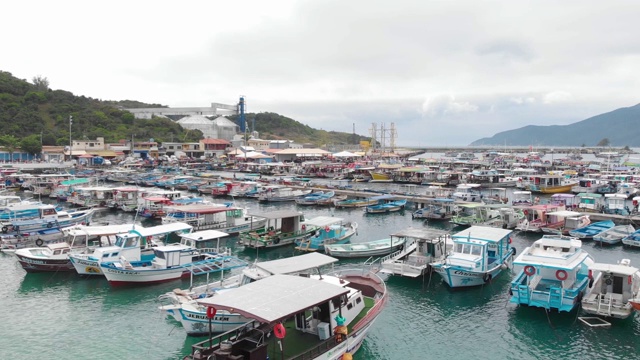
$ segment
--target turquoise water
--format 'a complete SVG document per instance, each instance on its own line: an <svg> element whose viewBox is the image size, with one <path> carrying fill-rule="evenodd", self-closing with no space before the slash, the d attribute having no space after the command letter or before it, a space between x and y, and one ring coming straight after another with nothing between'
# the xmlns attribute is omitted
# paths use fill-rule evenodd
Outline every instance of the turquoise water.
<svg viewBox="0 0 640 360"><path fill-rule="evenodd" d="M518 307L508 303L508 285L513 274L507 271L487 286L451 291L435 274L432 278L412 279L392 277L387 281L390 294L390 303L378 319L360 351L355 355L354 359L559 359L619 359L636 358L640 348L638 319L615 321L610 329L589 329L577 320L578 312L546 314L542 309ZM0 330L0 353L3 359L41 358L46 359L180 359L190 352L190 345L203 339L187 337L179 324L162 317L158 310L157 296L174 288L189 287L187 281L137 288L111 288L104 278L81 278L75 274L26 274L12 255L0 254L0 308L4 311ZM360 208L348 210L299 207L308 217L331 214L360 223L359 231L353 242L384 238L394 232L410 226L424 226L423 222L411 219L410 212L382 215L365 215ZM598 261L613 262L629 257L633 265L640 266L640 252L619 247L602 248L586 242L584 246ZM225 245L233 247L235 253L249 261L280 258L296 254L292 247L260 252L246 251L235 247L235 238L230 238ZM245 205L254 210L294 209L294 204L263 205L250 200L238 200L238 205ZM132 221L132 215L105 212L93 220L107 220L112 223ZM520 251L537 238L516 233L513 245Z"/></svg>

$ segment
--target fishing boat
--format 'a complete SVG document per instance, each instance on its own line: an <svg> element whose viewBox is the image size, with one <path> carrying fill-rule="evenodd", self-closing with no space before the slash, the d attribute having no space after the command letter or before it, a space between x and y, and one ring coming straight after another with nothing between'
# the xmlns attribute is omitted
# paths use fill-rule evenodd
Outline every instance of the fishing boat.
<svg viewBox="0 0 640 360"><path fill-rule="evenodd" d="M335 195L335 191L328 191L326 192L322 191L314 192L307 195L301 198L296 198L295 201L297 205L317 205L320 203L324 203L330 201Z"/></svg>
<svg viewBox="0 0 640 360"><path fill-rule="evenodd" d="M540 239L535 241L531 246L526 248L514 261L514 266L520 269L518 275L512 280L509 292L511 296L510 302L518 304L544 308L548 310L569 311L573 310L583 297L589 282L588 269L594 262L592 258L582 247L582 242L575 238L565 236L545 235Z"/></svg>
<svg viewBox="0 0 640 360"><path fill-rule="evenodd" d="M387 213L400 211L404 209L407 203L407 199L393 199L393 196L389 196L388 198L380 199L377 204L371 205L366 206L364 210L368 214Z"/></svg>
<svg viewBox="0 0 640 360"><path fill-rule="evenodd" d="M368 182L392 182L393 180L391 174L385 172L377 171L369 171L371 178Z"/></svg>
<svg viewBox="0 0 640 360"><path fill-rule="evenodd" d="M567 178L563 175L532 175L528 186L528 190L535 193L551 194L558 193L566 193L571 192L572 187L577 184L577 180L571 178Z"/></svg>
<svg viewBox="0 0 640 360"><path fill-rule="evenodd" d="M324 251L325 245L346 243L350 241L351 237L357 233L358 224L355 222L345 222L342 218L330 216L322 216L306 220L305 221L306 226L313 226L317 228L314 234L310 237L305 239L296 240L296 249L303 251Z"/></svg>
<svg viewBox="0 0 640 360"><path fill-rule="evenodd" d="M243 326L193 345L191 355L185 358L190 360L219 359L346 359L358 350L375 320L385 307L388 297L385 282L374 273L359 269L347 270L320 276L304 277L288 275L274 275L267 278L212 297L200 300L201 304L210 308L208 314L215 316L218 311L232 311L255 320Z"/></svg>
<svg viewBox="0 0 640 360"><path fill-rule="evenodd" d="M604 201L603 212L607 214L614 214L626 216L630 214L630 210L626 203L627 196L623 194L614 194L604 194Z"/></svg>
<svg viewBox="0 0 640 360"><path fill-rule="evenodd" d="M81 275L103 275L100 265L103 262L113 262L118 260L122 257L131 261L146 260L152 260L155 256L153 248L166 243L171 234L180 234L192 232L192 227L184 223L174 223L145 228L131 224L129 229L113 228L118 232L112 245L101 246L96 248L91 253L75 253L70 255L69 258L75 269Z"/></svg>
<svg viewBox="0 0 640 360"><path fill-rule="evenodd" d="M335 208L340 208L366 207L367 206L377 204L379 200L388 198L392 195L386 194L381 195L368 198L352 199L348 199L340 201L335 201Z"/></svg>
<svg viewBox="0 0 640 360"><path fill-rule="evenodd" d="M455 190L452 195L453 199L458 201L471 202L482 202L483 196L480 190L481 184L470 184L466 183L457 185Z"/></svg>
<svg viewBox="0 0 640 360"><path fill-rule="evenodd" d="M584 241L585 240L592 240L594 236L599 234L606 230L613 228L616 224L611 220L602 221L591 223L584 227L579 228L569 231L569 235Z"/></svg>
<svg viewBox="0 0 640 360"><path fill-rule="evenodd" d="M533 199L531 191L515 191L511 194L513 195L512 205L517 206L532 206L533 204Z"/></svg>
<svg viewBox="0 0 640 360"><path fill-rule="evenodd" d="M536 205L525 207L522 211L524 218L521 219L516 227L517 230L528 232L541 232L541 228L546 227L560 226L561 220L547 216L550 212L554 212L565 209L562 205L543 204L541 205Z"/></svg>
<svg viewBox="0 0 640 360"><path fill-rule="evenodd" d="M434 221L448 221L458 212L458 208L453 199L445 198L438 198L428 201L425 207L417 210L412 213L412 219L424 219Z"/></svg>
<svg viewBox="0 0 640 360"><path fill-rule="evenodd" d="M432 269L442 277L443 281L453 288L460 287L466 287L482 285L490 282L495 278L505 269L511 266L515 250L511 245L512 230L479 226L473 226L451 236L453 243L453 248L445 259L431 263Z"/></svg>
<svg viewBox="0 0 640 360"><path fill-rule="evenodd" d="M161 312L180 322L189 336L207 335L209 331L207 313L207 307L199 304L196 300L208 297L215 296L230 290L271 276L284 274L306 276L313 274L322 274L322 269L338 261L338 259L319 253L310 253L301 255L269 261L256 262L242 269L242 273L223 278L219 281L185 289L176 289L160 296L159 300L164 304L159 307ZM246 323L251 320L239 314L221 310L216 315L211 322L211 333L217 333L228 331Z"/></svg>
<svg viewBox="0 0 640 360"><path fill-rule="evenodd" d="M622 259L618 264L596 263L589 266L589 286L581 302L582 310L589 314L614 318L625 319L632 315L634 310L632 303L635 299L639 297L640 283L640 270L630 265L630 259Z"/></svg>
<svg viewBox="0 0 640 360"><path fill-rule="evenodd" d="M450 223L460 226L470 226L480 224L500 216L499 211L495 206L482 204L483 203L467 203L458 205L459 212L451 218Z"/></svg>
<svg viewBox="0 0 640 360"><path fill-rule="evenodd" d="M94 226L78 225L60 230L61 236L57 242L49 243L43 247L43 240L39 239L35 241L36 247L16 249L15 253L20 263L27 272L48 272L71 271L75 270L69 257L75 254L81 254L86 253L108 240L117 233L125 231L131 228L131 225Z"/></svg>
<svg viewBox="0 0 640 360"><path fill-rule="evenodd" d="M396 251L403 247L406 241L406 238L400 237L391 237L389 238L364 242L344 244L325 245L325 252L329 255L341 258L352 258L378 256L386 255Z"/></svg>
<svg viewBox="0 0 640 360"><path fill-rule="evenodd" d="M192 226L194 231L199 231L213 229L232 234L259 229L263 227L266 223L266 219L248 215L246 209L242 208L233 207L231 202L223 204L201 204L177 206L170 206L165 208L167 215L162 218L162 223L167 224L179 222L186 223Z"/></svg>
<svg viewBox="0 0 640 360"><path fill-rule="evenodd" d="M635 232L633 225L628 224L626 225L616 225L613 227L598 234L593 236L593 240L602 244L612 245L619 244L623 238Z"/></svg>
<svg viewBox="0 0 640 360"><path fill-rule="evenodd" d="M151 284L175 280L193 275L202 275L247 266L246 262L230 254L230 249L221 249L219 245L220 238L227 236L229 234L215 230L207 230L197 232L182 234L180 243L155 247L153 248L154 256L153 260L141 261L130 261L122 256L115 262L100 262L100 268L111 286Z"/></svg>
<svg viewBox="0 0 640 360"><path fill-rule="evenodd" d="M640 247L640 228L627 236L623 237L621 241L623 245L623 246Z"/></svg>
<svg viewBox="0 0 640 360"><path fill-rule="evenodd" d="M497 211L497 216L492 217L487 220L483 222L478 223L478 225L483 226L494 227L506 229L514 229L520 222L524 218L524 214L520 209L508 206L502 205L488 205Z"/></svg>
<svg viewBox="0 0 640 360"><path fill-rule="evenodd" d="M547 225L539 228L544 234L559 235L569 235L569 231L586 226L591 223L589 216L578 212L566 210L547 212L549 220Z"/></svg>
<svg viewBox="0 0 640 360"><path fill-rule="evenodd" d="M45 205L38 208L38 217L25 220L10 220L0 222L2 234L16 234L30 232L36 232L42 230L50 229L54 228L59 229L80 224L89 224L95 211L93 208L85 209L81 209L66 211L58 210L54 205Z"/></svg>
<svg viewBox="0 0 640 360"><path fill-rule="evenodd" d="M592 193L580 193L575 196L578 200L577 208L581 211L592 212L600 212L604 205L603 196L602 194Z"/></svg>
<svg viewBox="0 0 640 360"><path fill-rule="evenodd" d="M260 228L253 230L240 233L239 238L239 244L243 245L247 248L270 248L294 244L298 240L306 239L314 235L317 227L306 224L303 213L296 211L281 210L283 211L277 211L260 213L260 212L247 214L250 216L266 219L266 223Z"/></svg>
<svg viewBox="0 0 640 360"><path fill-rule="evenodd" d="M299 198L303 197L309 194L312 190L302 190L294 189L287 187L280 187L276 188L270 188L270 190L262 192L258 197L258 200L262 202L277 202L294 201Z"/></svg>
<svg viewBox="0 0 640 360"><path fill-rule="evenodd" d="M406 238L405 246L401 249L380 259L380 273L392 275L404 276L413 278L428 274L432 271L431 263L442 260L446 255L448 251L452 249L453 243L448 232L431 228L415 228L411 227L390 235L391 237Z"/></svg>

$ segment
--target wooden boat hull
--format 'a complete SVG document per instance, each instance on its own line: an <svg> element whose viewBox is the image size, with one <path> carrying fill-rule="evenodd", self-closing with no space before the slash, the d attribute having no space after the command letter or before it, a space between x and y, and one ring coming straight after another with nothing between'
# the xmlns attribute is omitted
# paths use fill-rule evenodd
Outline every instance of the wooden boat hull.
<svg viewBox="0 0 640 360"><path fill-rule="evenodd" d="M35 258L30 257L18 254L16 255L20 264L24 270L30 273L43 272L60 272L73 271L74 268L69 259L57 259Z"/></svg>

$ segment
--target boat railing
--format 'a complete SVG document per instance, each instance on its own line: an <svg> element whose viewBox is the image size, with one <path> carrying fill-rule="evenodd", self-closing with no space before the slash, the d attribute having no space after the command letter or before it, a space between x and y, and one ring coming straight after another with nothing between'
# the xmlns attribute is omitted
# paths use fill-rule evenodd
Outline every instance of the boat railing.
<svg viewBox="0 0 640 360"><path fill-rule="evenodd" d="M240 341L248 335L251 331L258 330L260 323L254 320L241 325L231 330L192 345L192 351L191 358L194 360L203 360L211 358L211 357L216 349L220 348L221 343L226 342L230 342L232 343Z"/></svg>
<svg viewBox="0 0 640 360"><path fill-rule="evenodd" d="M366 272L378 272L378 271L381 267L381 258L379 257L375 258L371 256L363 263L362 272L363 276Z"/></svg>

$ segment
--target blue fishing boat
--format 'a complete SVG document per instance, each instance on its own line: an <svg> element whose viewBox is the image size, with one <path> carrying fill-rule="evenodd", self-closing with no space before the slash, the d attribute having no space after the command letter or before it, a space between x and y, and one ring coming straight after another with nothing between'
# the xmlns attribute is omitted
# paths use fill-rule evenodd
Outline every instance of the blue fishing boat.
<svg viewBox="0 0 640 360"><path fill-rule="evenodd" d="M594 236L593 239L595 242L599 242L602 244L612 245L619 244L623 238L635 232L634 226L630 224L625 225L617 225Z"/></svg>
<svg viewBox="0 0 640 360"><path fill-rule="evenodd" d="M335 196L335 191L329 191L325 192L320 190L319 192L315 192L301 198L295 199L296 204L301 205L316 205L324 202L331 199Z"/></svg>
<svg viewBox="0 0 640 360"><path fill-rule="evenodd" d="M512 280L509 291L511 303L543 308L548 310L555 309L559 311L571 311L579 304L587 288L589 281L589 267L594 263L593 259L586 251L581 248L582 242L575 238L558 235L545 235L531 246L526 248L514 261L514 266L520 270L517 276Z"/></svg>
<svg viewBox="0 0 640 360"><path fill-rule="evenodd" d="M317 228L316 232L311 237L302 239L296 240L296 249L303 251L324 251L325 245L336 244L343 244L348 242L353 235L357 233L358 224L355 222L345 222L344 219L337 217L321 216L311 219L305 220L306 226L313 226Z"/></svg>
<svg viewBox="0 0 640 360"><path fill-rule="evenodd" d="M581 240L592 240L594 236L599 234L614 227L615 223L611 220L607 220L603 221L595 222L583 227L569 231L569 235L573 237L577 238Z"/></svg>
<svg viewBox="0 0 640 360"><path fill-rule="evenodd" d="M377 204L365 206L365 212L369 214L376 213L383 213L396 212L404 209L406 205L407 201L406 199L394 199L392 197L379 199Z"/></svg>
<svg viewBox="0 0 640 360"><path fill-rule="evenodd" d="M433 270L440 275L445 283L452 287L466 287L482 285L490 282L504 270L510 266L516 250L511 247L512 230L480 226L473 226L451 236L453 243L453 249L446 258L431 264Z"/></svg>
<svg viewBox="0 0 640 360"><path fill-rule="evenodd" d="M627 246L640 247L640 228L632 233L627 236L626 236L621 239L623 246Z"/></svg>

